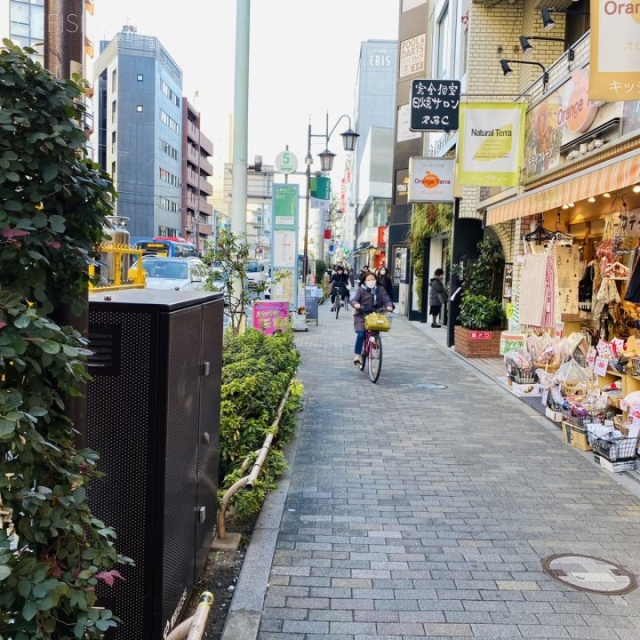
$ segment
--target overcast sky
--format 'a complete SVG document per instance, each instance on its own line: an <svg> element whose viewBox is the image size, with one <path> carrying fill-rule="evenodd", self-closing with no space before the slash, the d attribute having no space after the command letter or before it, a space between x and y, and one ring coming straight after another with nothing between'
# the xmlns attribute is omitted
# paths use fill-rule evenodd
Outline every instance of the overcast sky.
<svg viewBox="0 0 640 640"><path fill-rule="evenodd" d="M307 127L310 116L313 134L324 134L327 110L330 130L342 114L352 115L354 100L354 90L361 42L374 39L397 40L398 0L254 0L251 4L249 91L248 159L251 163L255 154L261 154L265 164L273 164L276 154L288 145L303 166L307 143ZM193 100L201 113L203 132L213 140L215 158L227 160L228 147L229 117L233 110L235 62L236 4L235 0L184 0L174 3L161 3L156 0L96 0L93 40L110 39L126 24L135 25L139 34L156 36L183 70L183 94ZM342 151L342 141L338 134L347 129L348 121L343 118L331 139L332 152ZM323 140L315 137L311 148L314 155L323 150ZM319 161L316 157L313 168L319 170Z"/></svg>

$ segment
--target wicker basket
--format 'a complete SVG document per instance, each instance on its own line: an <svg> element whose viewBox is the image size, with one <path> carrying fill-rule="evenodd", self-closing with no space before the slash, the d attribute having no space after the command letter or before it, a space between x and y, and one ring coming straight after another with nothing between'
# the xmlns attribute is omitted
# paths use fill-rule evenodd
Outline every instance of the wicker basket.
<svg viewBox="0 0 640 640"><path fill-rule="evenodd" d="M535 369L541 369L548 373L554 374L559 368L561 366L558 364L544 363L538 362L534 362Z"/></svg>
<svg viewBox="0 0 640 640"><path fill-rule="evenodd" d="M575 396L586 395L590 391L597 389L597 383L593 381L570 382L562 382L562 392L564 396Z"/></svg>
<svg viewBox="0 0 640 640"><path fill-rule="evenodd" d="M615 428L624 436L628 436L629 428L628 424L624 422L624 416L622 414L614 416L613 420Z"/></svg>

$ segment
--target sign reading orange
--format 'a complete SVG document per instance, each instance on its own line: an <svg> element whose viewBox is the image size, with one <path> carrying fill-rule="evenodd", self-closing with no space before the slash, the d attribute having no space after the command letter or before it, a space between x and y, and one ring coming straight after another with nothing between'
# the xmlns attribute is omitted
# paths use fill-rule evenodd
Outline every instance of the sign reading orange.
<svg viewBox="0 0 640 640"><path fill-rule="evenodd" d="M453 180L454 160L437 157L411 157L409 163L408 202L451 202L453 198Z"/></svg>

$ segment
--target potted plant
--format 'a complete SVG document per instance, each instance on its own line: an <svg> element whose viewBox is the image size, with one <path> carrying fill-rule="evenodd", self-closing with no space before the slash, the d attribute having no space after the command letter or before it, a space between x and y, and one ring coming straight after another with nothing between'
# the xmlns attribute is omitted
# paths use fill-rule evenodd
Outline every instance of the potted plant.
<svg viewBox="0 0 640 640"><path fill-rule="evenodd" d="M501 288L504 265L504 256L500 242L490 235L477 244L478 255L466 265L464 275L464 291L462 295L458 323L455 328L454 341L456 352L466 357L499 357L500 336L505 317L501 299Z"/></svg>
<svg viewBox="0 0 640 640"><path fill-rule="evenodd" d="M292 329L295 331L307 331L306 316L306 308L300 305L292 315Z"/></svg>

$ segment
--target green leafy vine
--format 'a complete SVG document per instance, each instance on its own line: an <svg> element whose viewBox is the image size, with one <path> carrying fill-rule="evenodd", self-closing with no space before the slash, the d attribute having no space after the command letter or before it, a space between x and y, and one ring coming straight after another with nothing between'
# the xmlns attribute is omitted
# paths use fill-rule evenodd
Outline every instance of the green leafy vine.
<svg viewBox="0 0 640 640"><path fill-rule="evenodd" d="M444 233L447 238L446 247L445 262L449 263L449 255L453 215L453 205L444 203L424 203L413 205L411 221L410 240L411 259L418 295L418 309L423 309L422 291L425 265L424 264L424 251L426 240L432 236Z"/></svg>

